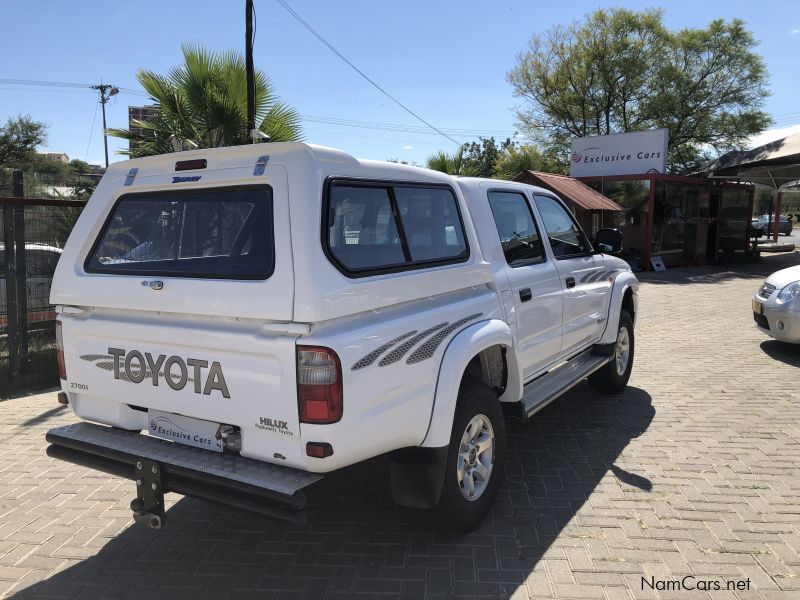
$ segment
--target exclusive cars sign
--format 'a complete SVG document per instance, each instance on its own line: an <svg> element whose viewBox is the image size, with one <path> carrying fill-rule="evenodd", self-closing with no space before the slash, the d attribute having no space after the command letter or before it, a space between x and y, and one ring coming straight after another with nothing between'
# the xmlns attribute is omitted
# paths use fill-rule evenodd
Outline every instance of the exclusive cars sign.
<svg viewBox="0 0 800 600"><path fill-rule="evenodd" d="M580 138L573 138L571 146L570 175L574 177L625 175L653 172L665 173L666 169L668 129L658 129L656 130Z"/></svg>

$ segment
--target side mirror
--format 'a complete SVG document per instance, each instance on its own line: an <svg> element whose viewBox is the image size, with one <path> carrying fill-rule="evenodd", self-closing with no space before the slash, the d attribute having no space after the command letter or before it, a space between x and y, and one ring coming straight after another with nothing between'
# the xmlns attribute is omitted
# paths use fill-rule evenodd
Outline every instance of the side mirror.
<svg viewBox="0 0 800 600"><path fill-rule="evenodd" d="M595 249L600 252L614 254L620 253L623 249L623 242L621 230L614 228L605 228L599 230L596 235L594 242Z"/></svg>

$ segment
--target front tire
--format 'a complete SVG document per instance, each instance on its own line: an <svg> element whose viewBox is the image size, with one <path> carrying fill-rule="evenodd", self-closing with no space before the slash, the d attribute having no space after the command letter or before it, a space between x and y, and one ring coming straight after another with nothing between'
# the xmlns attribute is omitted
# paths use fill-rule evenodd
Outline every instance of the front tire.
<svg viewBox="0 0 800 600"><path fill-rule="evenodd" d="M461 386L448 452L443 490L438 504L433 511L441 528L450 533L467 533L475 529L484 519L493 505L502 476L504 461L506 436L505 421L497 395L485 384L465 380Z"/></svg>
<svg viewBox="0 0 800 600"><path fill-rule="evenodd" d="M605 365L589 377L589 383L595 389L602 392L611 393L621 392L627 385L631 374L634 357L634 332L632 316L626 311L621 311L617 340L611 360Z"/></svg>

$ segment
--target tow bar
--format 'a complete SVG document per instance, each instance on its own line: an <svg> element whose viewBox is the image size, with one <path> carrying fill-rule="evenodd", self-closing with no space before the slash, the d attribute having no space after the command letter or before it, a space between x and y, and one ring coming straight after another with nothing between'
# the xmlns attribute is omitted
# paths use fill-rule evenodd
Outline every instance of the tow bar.
<svg viewBox="0 0 800 600"><path fill-rule="evenodd" d="M137 497L130 502L130 507L133 512L134 521L156 530L161 529L166 520L164 504L164 490L161 466L156 462L149 460L143 459L136 462L136 483Z"/></svg>

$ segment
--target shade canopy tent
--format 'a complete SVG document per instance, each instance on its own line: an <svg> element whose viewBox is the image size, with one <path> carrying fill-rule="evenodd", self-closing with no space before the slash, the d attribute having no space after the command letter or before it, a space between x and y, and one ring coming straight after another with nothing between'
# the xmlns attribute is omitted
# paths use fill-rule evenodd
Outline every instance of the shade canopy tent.
<svg viewBox="0 0 800 600"><path fill-rule="evenodd" d="M712 178L722 178L761 184L773 188L777 193L775 214L780 216L782 190L797 185L800 180L800 132L750 150L728 152L717 159L706 164L700 172ZM773 238L777 241L779 221L777 215L774 221Z"/></svg>

